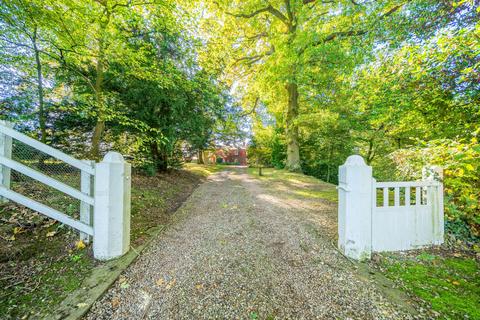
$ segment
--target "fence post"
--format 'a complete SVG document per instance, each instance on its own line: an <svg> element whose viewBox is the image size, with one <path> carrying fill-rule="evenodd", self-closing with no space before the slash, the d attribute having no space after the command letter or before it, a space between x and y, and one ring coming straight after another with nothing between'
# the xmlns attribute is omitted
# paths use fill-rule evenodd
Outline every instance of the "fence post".
<svg viewBox="0 0 480 320"><path fill-rule="evenodd" d="M105 156L102 162L96 164L95 173L95 187L94 196L95 200L94 213L94 233L93 242L94 258L101 260L107 260L119 257L126 253L129 249L130 243L130 211L131 189L131 166L124 159L122 155L116 152L109 152Z"/></svg>
<svg viewBox="0 0 480 320"><path fill-rule="evenodd" d="M372 209L373 185L372 168L366 165L364 160L361 156L353 155L348 158L344 165L339 167L339 186L337 187L339 191L338 224L338 231L339 237L338 246L342 253L351 258L358 260L370 259L372 248Z"/></svg>
<svg viewBox="0 0 480 320"><path fill-rule="evenodd" d="M439 245L444 242L444 202L443 179L443 168L439 166L427 166L422 169L422 179L425 181L436 181L440 184L436 187L427 187L427 201L432 201L432 225L433 235L432 244Z"/></svg>
<svg viewBox="0 0 480 320"><path fill-rule="evenodd" d="M93 194L93 186L92 175L85 171L81 171L81 192L90 196L94 195ZM82 201L80 204L80 221L90 226L92 222L92 206L88 203ZM80 231L80 240L86 243L90 243L90 236ZM89 160L85 160L83 161L94 168L96 162Z"/></svg>
<svg viewBox="0 0 480 320"><path fill-rule="evenodd" d="M10 159L12 156L12 137L0 133L0 156L2 156ZM11 178L11 169L6 166L0 165L0 187L4 187L10 190ZM0 124L9 128L13 128L13 123L4 120L0 120ZM0 197L0 204L8 202L8 199L4 198L5 197Z"/></svg>

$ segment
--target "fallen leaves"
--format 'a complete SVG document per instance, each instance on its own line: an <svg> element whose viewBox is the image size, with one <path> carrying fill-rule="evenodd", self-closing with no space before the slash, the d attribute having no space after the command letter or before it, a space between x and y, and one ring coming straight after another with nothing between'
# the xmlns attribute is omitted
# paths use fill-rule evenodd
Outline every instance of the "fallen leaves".
<svg viewBox="0 0 480 320"><path fill-rule="evenodd" d="M164 287L166 290L170 290L176 283L176 279L174 277L173 279L169 281L164 279L165 278L161 278L156 281L156 285L160 287Z"/></svg>
<svg viewBox="0 0 480 320"><path fill-rule="evenodd" d="M111 302L111 304L113 308L117 308L120 304L120 299L118 297L114 297Z"/></svg>
<svg viewBox="0 0 480 320"><path fill-rule="evenodd" d="M13 232L13 234L20 234L26 232L26 230L24 228L20 227L14 227Z"/></svg>
<svg viewBox="0 0 480 320"><path fill-rule="evenodd" d="M86 248L86 247L85 243L81 240L77 241L75 245L76 249L81 250L85 248Z"/></svg>
<svg viewBox="0 0 480 320"><path fill-rule="evenodd" d="M171 289L175 284L176 283L176 279L174 279L168 283L165 288L167 290Z"/></svg>
<svg viewBox="0 0 480 320"><path fill-rule="evenodd" d="M46 237L49 238L55 236L57 232L55 231L49 231L51 232L47 232Z"/></svg>
<svg viewBox="0 0 480 320"><path fill-rule="evenodd" d="M127 278L124 276L120 276L119 281L121 290L122 289L126 289L130 287L130 286L127 281Z"/></svg>

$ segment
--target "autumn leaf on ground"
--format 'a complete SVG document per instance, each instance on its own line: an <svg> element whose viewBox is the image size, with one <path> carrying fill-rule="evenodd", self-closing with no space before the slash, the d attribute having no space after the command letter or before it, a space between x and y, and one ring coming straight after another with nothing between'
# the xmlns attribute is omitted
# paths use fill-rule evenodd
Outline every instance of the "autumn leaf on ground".
<svg viewBox="0 0 480 320"><path fill-rule="evenodd" d="M84 249L86 247L85 243L81 240L79 240L75 245L78 250Z"/></svg>
<svg viewBox="0 0 480 320"><path fill-rule="evenodd" d="M46 236L47 238L55 236L55 234L58 232L54 231L51 231L47 233Z"/></svg>
<svg viewBox="0 0 480 320"><path fill-rule="evenodd" d="M26 230L21 227L15 227L13 230L13 234L18 234L26 232Z"/></svg>
<svg viewBox="0 0 480 320"><path fill-rule="evenodd" d="M41 227L46 228L48 228L52 226L58 222L56 220L52 220L50 219Z"/></svg>
<svg viewBox="0 0 480 320"><path fill-rule="evenodd" d="M168 290L172 288L175 284L176 283L176 279L173 279L173 280L169 282L165 288Z"/></svg>
<svg viewBox="0 0 480 320"><path fill-rule="evenodd" d="M111 303L113 308L119 307L118 306L120 303L120 299L117 297L116 297L112 299Z"/></svg>
<svg viewBox="0 0 480 320"><path fill-rule="evenodd" d="M165 284L165 280L162 278L158 279L156 282L157 286L163 286Z"/></svg>

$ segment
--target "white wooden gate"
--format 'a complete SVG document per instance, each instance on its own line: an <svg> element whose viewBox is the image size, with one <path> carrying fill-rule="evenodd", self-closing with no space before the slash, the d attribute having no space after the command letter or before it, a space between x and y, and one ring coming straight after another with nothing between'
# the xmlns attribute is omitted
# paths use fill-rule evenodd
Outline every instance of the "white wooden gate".
<svg viewBox="0 0 480 320"><path fill-rule="evenodd" d="M339 171L339 204L338 215L339 247L347 256L360 260L369 258L372 252L409 250L430 245L437 245L443 243L444 229L443 187L442 180L442 170L438 167L425 168L423 172L423 180L410 182L377 182L372 175L372 168L366 165L363 159L359 156L350 156Z"/></svg>
<svg viewBox="0 0 480 320"><path fill-rule="evenodd" d="M87 241L93 236L93 243L94 255L97 259L106 260L118 257L127 252L129 248L130 230L130 166L119 153L109 152L102 162L96 164L91 161L78 160L58 150L29 137L13 129L12 124L0 120L0 202L13 201L80 231L82 240ZM62 192L72 198L80 201L78 220L67 213L62 212L28 196L12 190L11 185L12 170L54 189ZM79 188L52 177L33 167L28 165L28 159L23 163L12 158L15 146L20 144L25 145L59 162L66 164L79 171Z"/></svg>
<svg viewBox="0 0 480 320"><path fill-rule="evenodd" d="M442 244L443 240L443 210L442 183L437 181L397 182L378 182L374 180L372 218L372 251L376 252L389 251L399 251L412 249L430 245Z"/></svg>

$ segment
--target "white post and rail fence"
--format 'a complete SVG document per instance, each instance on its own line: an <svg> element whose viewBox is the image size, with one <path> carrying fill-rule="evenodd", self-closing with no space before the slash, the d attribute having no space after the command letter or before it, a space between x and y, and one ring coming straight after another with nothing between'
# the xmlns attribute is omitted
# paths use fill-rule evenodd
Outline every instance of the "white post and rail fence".
<svg viewBox="0 0 480 320"><path fill-rule="evenodd" d="M421 248L432 245L439 245L443 243L444 239L443 170L439 167L425 167L422 173L423 181L397 182L377 182L373 177L372 168L365 163L362 157L355 155L349 157L344 165L339 167L339 184L337 188L339 197L338 218L338 246L342 253L351 258L358 260L370 259L372 252L399 251Z"/></svg>
<svg viewBox="0 0 480 320"><path fill-rule="evenodd" d="M18 203L50 218L54 219L79 231L81 240L88 242L93 238L93 252L96 259L107 260L119 257L126 253L130 246L131 165L126 162L121 154L114 152L107 153L101 162L97 163L90 161L77 159L27 136L13 129L13 125L5 121L0 121L0 203L11 201ZM12 171L24 175L37 182L59 191L80 202L78 218L55 209L18 192L11 189ZM54 159L80 171L80 187L76 188L13 158L12 149L16 142L30 147Z"/></svg>

